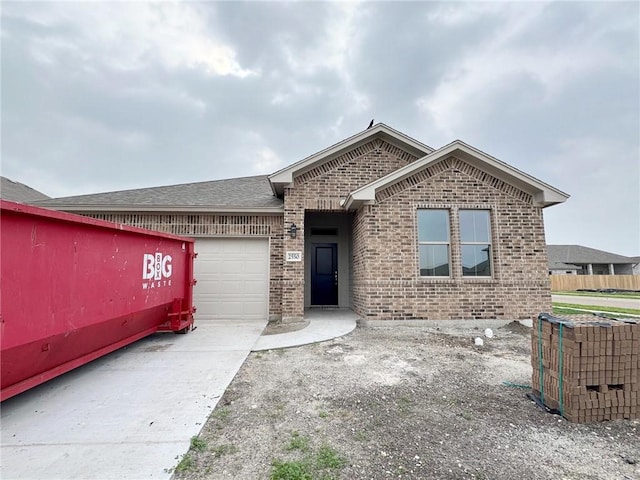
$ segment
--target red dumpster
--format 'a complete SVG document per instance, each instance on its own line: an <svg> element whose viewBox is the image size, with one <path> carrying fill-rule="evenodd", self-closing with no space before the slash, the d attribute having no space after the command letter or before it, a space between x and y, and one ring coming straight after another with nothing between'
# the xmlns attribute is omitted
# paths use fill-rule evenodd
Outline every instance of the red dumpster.
<svg viewBox="0 0 640 480"><path fill-rule="evenodd" d="M192 308L194 240L6 201L0 201L0 327L1 401L157 331L187 332L193 324Z"/></svg>

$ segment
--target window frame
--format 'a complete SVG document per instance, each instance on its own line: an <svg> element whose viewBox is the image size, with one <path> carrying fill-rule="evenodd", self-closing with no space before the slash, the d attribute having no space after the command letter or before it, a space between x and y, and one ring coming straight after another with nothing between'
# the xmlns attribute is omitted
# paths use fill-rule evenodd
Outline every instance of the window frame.
<svg viewBox="0 0 640 480"><path fill-rule="evenodd" d="M418 277L424 279L448 279L452 278L452 233L451 210L446 208L440 208L420 207L416 209L416 229L417 251L417 255ZM446 213L448 241L438 241L420 240L420 211L429 211L434 212L438 211ZM421 265L421 245L430 246L443 245L447 247L447 263L448 275L423 275ZM435 274L435 268L433 270Z"/></svg>
<svg viewBox="0 0 640 480"><path fill-rule="evenodd" d="M494 277L493 241L492 214L491 209L485 208L459 208L457 212L459 237L460 267L461 278L466 279L489 279ZM462 238L462 220L461 213L463 212L486 212L487 218L487 241L477 242L479 241L464 241ZM463 250L465 246L488 246L487 258L489 263L489 275L473 275L465 274L463 259Z"/></svg>

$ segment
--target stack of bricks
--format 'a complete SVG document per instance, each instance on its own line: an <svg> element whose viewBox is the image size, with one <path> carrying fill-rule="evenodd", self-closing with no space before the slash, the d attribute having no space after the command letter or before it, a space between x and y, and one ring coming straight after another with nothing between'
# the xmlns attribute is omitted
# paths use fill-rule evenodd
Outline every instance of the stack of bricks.
<svg viewBox="0 0 640 480"><path fill-rule="evenodd" d="M640 418L640 322L626 321L590 316L578 316L573 320L566 320L542 313L534 323L532 331L532 385L533 395L548 408L559 413L571 422L586 423L610 420Z"/></svg>

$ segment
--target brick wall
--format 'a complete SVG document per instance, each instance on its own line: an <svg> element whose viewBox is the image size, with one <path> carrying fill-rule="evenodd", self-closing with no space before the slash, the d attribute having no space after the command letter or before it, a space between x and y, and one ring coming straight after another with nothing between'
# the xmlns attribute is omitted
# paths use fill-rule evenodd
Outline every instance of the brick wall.
<svg viewBox="0 0 640 480"><path fill-rule="evenodd" d="M93 213L86 216L114 222L178 235L194 237L202 236L211 237L268 237L270 241L270 274L269 297L269 313L270 319L279 319L282 314L282 285L283 242L284 236L283 219L282 215L176 214L120 213Z"/></svg>
<svg viewBox="0 0 640 480"><path fill-rule="evenodd" d="M551 310L542 210L534 206L529 195L455 158L449 158L377 194L376 204L362 207L354 218L354 270L353 305L357 313L368 319L517 319L534 318L542 311ZM420 277L417 241L417 208L442 208L450 210L451 232L451 278L436 278ZM459 240L458 209L490 209L492 228L493 278L462 278Z"/></svg>
<svg viewBox="0 0 640 480"><path fill-rule="evenodd" d="M353 190L371 182L417 159L418 158L380 139L375 139L296 177L292 188L285 189L284 202L284 224L286 229L294 222L299 229L297 239L291 239L286 235L284 241L284 250L304 251L304 211L321 212L345 212L339 203ZM303 262L285 262L283 269L283 320L288 321L302 318L304 314L304 292L305 282Z"/></svg>

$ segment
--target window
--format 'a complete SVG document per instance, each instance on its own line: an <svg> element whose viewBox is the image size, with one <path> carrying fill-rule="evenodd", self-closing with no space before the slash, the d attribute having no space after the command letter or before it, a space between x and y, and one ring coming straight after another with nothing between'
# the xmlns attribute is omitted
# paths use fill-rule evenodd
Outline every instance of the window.
<svg viewBox="0 0 640 480"><path fill-rule="evenodd" d="M419 254L419 262L420 276L431 276L446 277L450 275L449 247L450 243L449 213L447 210L425 209L420 209L418 212L418 232Z"/></svg>
<svg viewBox="0 0 640 480"><path fill-rule="evenodd" d="M462 268L462 275L466 276L487 277L491 277L491 243L490 216L488 210L460 210L459 214Z"/></svg>
<svg viewBox="0 0 640 480"><path fill-rule="evenodd" d="M338 235L338 231L337 228L317 227L312 227L310 230L310 234L313 236L334 236Z"/></svg>

